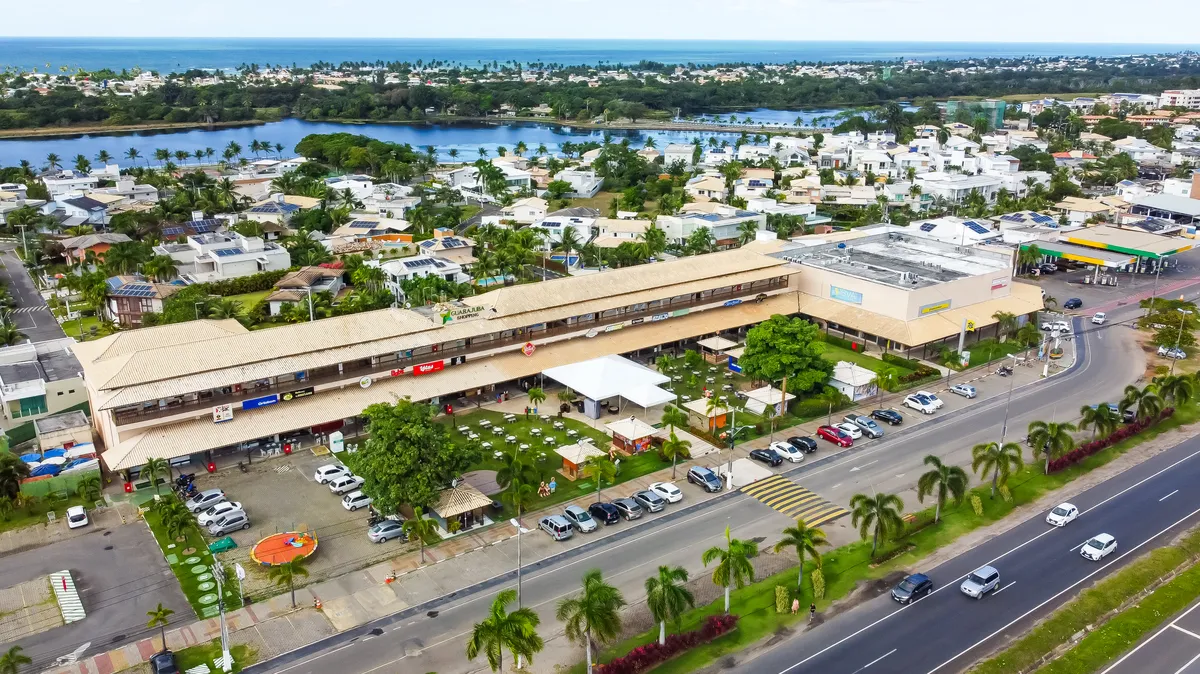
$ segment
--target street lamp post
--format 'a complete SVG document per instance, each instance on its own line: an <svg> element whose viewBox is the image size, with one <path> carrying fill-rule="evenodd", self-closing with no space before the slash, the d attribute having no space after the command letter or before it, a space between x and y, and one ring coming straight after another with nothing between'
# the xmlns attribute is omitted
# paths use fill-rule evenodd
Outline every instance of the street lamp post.
<svg viewBox="0 0 1200 674"><path fill-rule="evenodd" d="M1175 352L1171 354L1171 363L1168 376L1173 375L1173 370L1177 361L1176 355L1179 349L1180 341L1185 325L1186 317L1194 312L1181 308L1176 310L1180 312L1181 318L1180 327L1175 344Z"/></svg>
<svg viewBox="0 0 1200 674"><path fill-rule="evenodd" d="M310 317L310 322L314 322L314 312L312 296L312 288L302 288L307 293L307 297Z"/></svg>
<svg viewBox="0 0 1200 674"><path fill-rule="evenodd" d="M1009 413L1009 407L1015 382L1016 376L1015 368L1018 361L1016 354L1009 354L1010 357L1013 358L1014 370L1010 375L1010 385L1007 396L1002 426L1002 430L1000 438L1000 446L1003 446L1004 440L1006 436L1007 424Z"/></svg>
<svg viewBox="0 0 1200 674"><path fill-rule="evenodd" d="M1156 270L1155 281L1147 312L1144 316L1148 316L1152 315L1154 302L1156 298L1159 279L1164 260L1162 257L1156 259Z"/></svg>

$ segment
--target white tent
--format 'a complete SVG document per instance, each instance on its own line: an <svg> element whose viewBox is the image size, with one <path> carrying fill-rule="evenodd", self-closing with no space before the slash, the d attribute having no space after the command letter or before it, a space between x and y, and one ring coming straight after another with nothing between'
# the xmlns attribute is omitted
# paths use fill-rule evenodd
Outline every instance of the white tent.
<svg viewBox="0 0 1200 674"><path fill-rule="evenodd" d="M746 408L753 413L761 415L767 406L769 405L775 408L775 414L779 416L782 412L782 391L768 384L767 386L749 391L744 394L746 398ZM786 397L787 402L793 400L796 396L790 393Z"/></svg>
<svg viewBox="0 0 1200 674"><path fill-rule="evenodd" d="M577 392L585 397L585 413L592 418L600 418L596 402L619 397L644 408L666 403L675 400L675 394L657 385L669 382L670 378L624 357L617 355L608 355L577 363L548 369L542 374Z"/></svg>

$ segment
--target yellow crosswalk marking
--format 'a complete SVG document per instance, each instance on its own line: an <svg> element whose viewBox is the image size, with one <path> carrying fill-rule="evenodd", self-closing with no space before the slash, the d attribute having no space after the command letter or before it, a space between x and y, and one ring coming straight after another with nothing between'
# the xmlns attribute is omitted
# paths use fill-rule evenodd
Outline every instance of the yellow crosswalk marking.
<svg viewBox="0 0 1200 674"><path fill-rule="evenodd" d="M803 519L810 526L828 523L848 514L847 510L829 502L817 494L779 475L772 476L746 486L742 490L766 505L794 519Z"/></svg>

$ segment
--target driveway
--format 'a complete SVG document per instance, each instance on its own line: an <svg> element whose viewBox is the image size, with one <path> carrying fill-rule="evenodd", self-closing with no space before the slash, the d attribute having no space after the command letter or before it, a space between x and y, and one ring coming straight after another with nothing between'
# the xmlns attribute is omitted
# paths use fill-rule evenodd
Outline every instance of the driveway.
<svg viewBox="0 0 1200 674"><path fill-rule="evenodd" d="M87 616L84 620L23 639L21 643L25 654L41 665L70 652L84 643L91 642L87 655L147 636L147 613L159 603L175 611L172 622L192 622L194 615L154 539L143 523L137 522L110 529L96 530L88 534L25 552L7 555L0 559L0 587L8 587L66 569L72 573Z"/></svg>
<svg viewBox="0 0 1200 674"><path fill-rule="evenodd" d="M26 337L34 342L65 338L65 334L34 285L23 263L14 251L14 244L5 244L0 249L0 281L4 284L15 301L15 308L11 313L11 318Z"/></svg>

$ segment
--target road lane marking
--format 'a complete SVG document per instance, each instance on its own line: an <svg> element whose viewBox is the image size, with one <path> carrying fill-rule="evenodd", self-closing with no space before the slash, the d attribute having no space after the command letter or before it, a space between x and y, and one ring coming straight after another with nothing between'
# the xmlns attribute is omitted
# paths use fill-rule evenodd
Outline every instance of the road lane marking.
<svg viewBox="0 0 1200 674"><path fill-rule="evenodd" d="M878 460L874 460L867 463L857 466L851 468L849 472L856 472L863 469L878 462Z"/></svg>
<svg viewBox="0 0 1200 674"><path fill-rule="evenodd" d="M1179 490L1177 489L1159 499L1159 503L1165 500L1178 492Z"/></svg>
<svg viewBox="0 0 1200 674"><path fill-rule="evenodd" d="M1200 640L1200 635L1179 626L1173 621L1169 626L1187 635Z"/></svg>
<svg viewBox="0 0 1200 674"><path fill-rule="evenodd" d="M779 674L784 674L827 652L853 638L869 630L916 604L910 603L891 613L865 626L845 637L781 671ZM1199 449L1112 496L1089 509L1081 511L1081 515L1093 510L1150 480L1170 470L1200 454ZM1048 534L1060 528L1053 527L1003 553L984 565L990 565ZM939 592L949 586L957 585L965 575L952 582L935 588L932 594Z"/></svg>
<svg viewBox="0 0 1200 674"><path fill-rule="evenodd" d="M1015 585L1016 581L1012 581L1006 585L994 591L994 595L998 594L1004 590L1007 589L1012 586Z"/></svg>
<svg viewBox="0 0 1200 674"><path fill-rule="evenodd" d="M864 670L881 661L892 654L893 654L899 649L893 649L882 656L862 667L859 671Z"/></svg>
<svg viewBox="0 0 1200 674"><path fill-rule="evenodd" d="M1182 667L1173 674L1181 674L1189 667L1199 659L1200 659L1200 654L1197 654Z"/></svg>
<svg viewBox="0 0 1200 674"><path fill-rule="evenodd" d="M1068 551L1073 552L1074 552L1086 544L1087 540L1073 547Z"/></svg>
<svg viewBox="0 0 1200 674"><path fill-rule="evenodd" d="M1137 545L1065 588L1061 590L1031 609L939 665L930 670L927 674L932 674L1000 634L1006 631L1017 623L1038 611L1054 600L1104 571L1125 557L1135 552L1163 534L1196 515L1200 513L1200 509L1197 509L1158 532L1152 535Z"/></svg>

